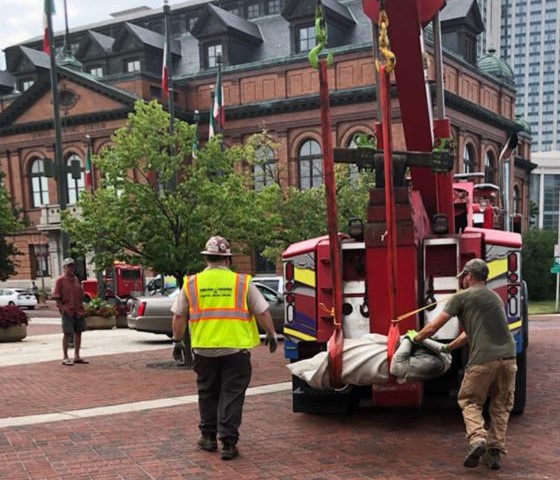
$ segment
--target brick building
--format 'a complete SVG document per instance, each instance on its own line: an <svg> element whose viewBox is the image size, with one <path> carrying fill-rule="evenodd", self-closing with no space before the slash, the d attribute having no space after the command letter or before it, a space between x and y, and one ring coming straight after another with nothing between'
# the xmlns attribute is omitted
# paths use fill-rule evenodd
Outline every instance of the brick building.
<svg viewBox="0 0 560 480"><path fill-rule="evenodd" d="M308 64L307 53L315 45L314 20L316 0L190 0L170 7L171 54L176 116L192 123L195 110L200 111L200 135L205 138L218 57L223 59L222 76L227 122L223 133L227 144L235 144L265 126L280 147L270 157L285 172L284 182L309 189L323 182L320 172L321 153L318 73ZM83 167L89 140L96 154L110 141L111 134L125 123L136 99L161 98L161 74L165 36L163 10L142 8L114 14L112 20L70 29L69 36L56 34L56 46L61 49L58 76L61 105L63 158L68 163L81 161L82 175L67 172L66 206L71 212L84 184ZM0 72L0 164L14 207L23 208L31 223L16 239L17 248L23 253L17 275L9 282L27 284L42 272L48 281L60 272L60 216L56 180L46 175L44 158L54 158L54 137L49 57L42 51L42 39L36 38L5 49L7 72ZM455 167L457 173L482 171L488 183L499 183L498 155L510 134L517 132L521 141L512 174L515 212L521 220L515 228L525 230L529 204L530 136L522 123L515 120L515 91L509 75L476 64L476 40L483 28L476 0L470 1L449 1L441 15L444 44L444 74L447 111L458 146ZM377 115L375 77L370 20L363 13L361 0L323 0L329 31L329 45L335 57L330 73L332 133L335 146L349 146L356 133L372 134ZM394 148L405 150L397 100L393 104ZM428 80L434 80L430 26L425 30ZM254 256L243 266L254 272L267 268Z"/></svg>

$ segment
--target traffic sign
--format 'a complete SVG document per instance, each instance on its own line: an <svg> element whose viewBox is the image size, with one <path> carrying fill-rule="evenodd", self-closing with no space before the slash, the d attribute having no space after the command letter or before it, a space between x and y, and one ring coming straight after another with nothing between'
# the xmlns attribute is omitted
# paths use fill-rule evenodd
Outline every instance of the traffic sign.
<svg viewBox="0 0 560 480"><path fill-rule="evenodd" d="M556 274L560 274L560 264L556 263L551 267L551 273Z"/></svg>

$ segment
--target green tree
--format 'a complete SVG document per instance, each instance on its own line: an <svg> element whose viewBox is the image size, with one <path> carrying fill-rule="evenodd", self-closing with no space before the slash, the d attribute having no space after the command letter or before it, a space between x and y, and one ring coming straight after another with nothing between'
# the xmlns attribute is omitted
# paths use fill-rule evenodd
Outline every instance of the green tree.
<svg viewBox="0 0 560 480"><path fill-rule="evenodd" d="M20 254L9 238L17 232L22 227L22 223L19 218L20 212L12 208L9 196L3 185L4 172L0 172L0 280L5 281L16 272L16 264L15 257Z"/></svg>
<svg viewBox="0 0 560 480"><path fill-rule="evenodd" d="M280 261L282 252L292 243L327 234L327 218L326 195L324 187L301 190L295 186L282 187L282 180L286 172L270 169L267 159L254 154L249 162L252 166L259 165L263 171L267 170L272 183L259 191L256 198L259 206L257 211L266 212L267 227L255 241L258 249L264 257L273 262ZM339 231L344 231L350 218L365 218L369 187L373 184L374 173L364 172L351 176L347 165L335 165L337 208ZM277 147L265 131L263 134L253 136L251 144L256 151L263 146L273 149Z"/></svg>
<svg viewBox="0 0 560 480"><path fill-rule="evenodd" d="M68 231L78 250L92 254L99 269L108 266L115 259L141 264L158 272L174 275L181 282L185 274L199 270L202 265L200 251L209 236L217 234L223 235L245 250L250 248L266 225L259 211L255 192L247 186L247 180L236 165L255 154L252 146L239 146L223 149L219 137L213 138L204 148L198 151L196 159L191 161L192 146L195 132L194 127L182 121L175 121L173 137L168 132L169 116L157 102L137 102L134 112L129 115L127 126L117 131L113 137L113 144L94 159L94 164L103 174L102 186L92 193L81 194L78 204L81 210L81 217L65 216L63 226Z"/></svg>
<svg viewBox="0 0 560 480"><path fill-rule="evenodd" d="M530 299L535 300L552 299L555 295L555 275L550 273L550 269L553 263L554 257L554 246L557 240L557 232L553 230L540 230L532 229L523 234L522 267L522 277L527 283Z"/></svg>

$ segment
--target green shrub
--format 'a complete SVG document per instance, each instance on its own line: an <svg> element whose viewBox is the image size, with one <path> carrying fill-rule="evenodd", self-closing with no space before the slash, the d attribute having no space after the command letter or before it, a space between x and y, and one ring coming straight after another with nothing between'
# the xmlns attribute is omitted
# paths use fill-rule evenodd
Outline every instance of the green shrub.
<svg viewBox="0 0 560 480"><path fill-rule="evenodd" d="M530 300L543 300L555 298L555 287L556 275L549 273L554 260L554 246L557 241L557 232L553 230L540 230L532 229L523 234L522 267L522 277L526 281L528 288Z"/></svg>

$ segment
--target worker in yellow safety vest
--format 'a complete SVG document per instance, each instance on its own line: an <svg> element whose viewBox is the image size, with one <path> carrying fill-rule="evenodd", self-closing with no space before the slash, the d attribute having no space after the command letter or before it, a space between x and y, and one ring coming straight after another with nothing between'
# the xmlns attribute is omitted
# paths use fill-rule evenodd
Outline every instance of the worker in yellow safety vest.
<svg viewBox="0 0 560 480"><path fill-rule="evenodd" d="M172 306L174 351L183 348L182 341L188 321L194 358L194 370L197 375L197 382L201 437L196 444L203 450L216 452L218 437L223 445L221 456L222 460L230 460L238 456L237 444L245 394L250 382L252 369L249 350L260 343L257 322L266 333L266 342L272 354L276 350L278 343L267 301L251 282L252 276L236 273L230 270L232 256L229 244L223 237L213 236L207 242L203 253L207 266L203 271L188 278Z"/></svg>

